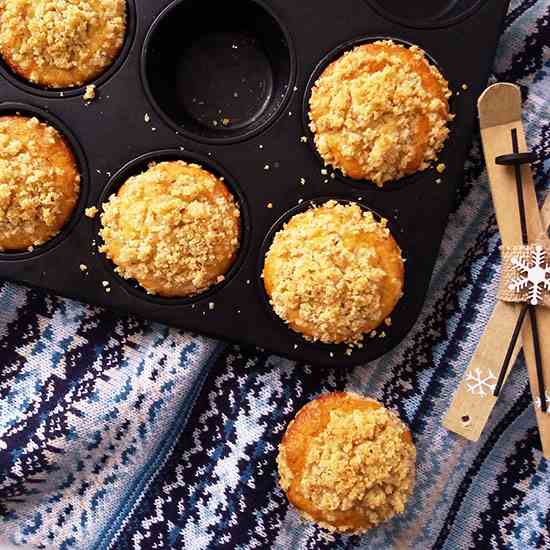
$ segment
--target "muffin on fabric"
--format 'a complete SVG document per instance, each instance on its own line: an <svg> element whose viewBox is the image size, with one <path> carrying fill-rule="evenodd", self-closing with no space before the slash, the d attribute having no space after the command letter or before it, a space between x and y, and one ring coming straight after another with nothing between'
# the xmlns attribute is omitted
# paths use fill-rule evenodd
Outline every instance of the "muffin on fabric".
<svg viewBox="0 0 550 550"><path fill-rule="evenodd" d="M403 512L414 488L415 476L416 450L409 429L396 415L374 400L350 393L333 393L321 396L304 406L289 425L281 443L277 460L281 486L290 502L303 517L331 531L352 534L364 533Z"/></svg>
<svg viewBox="0 0 550 550"><path fill-rule="evenodd" d="M80 174L74 154L66 141L56 129L34 117L18 116L1 116L0 121L0 252L20 252L30 250L45 243L58 234L71 216L78 200L80 189Z"/></svg>
<svg viewBox="0 0 550 550"><path fill-rule="evenodd" d="M441 150L449 134L448 122L452 120L448 100L451 94L447 82L436 67L430 64L422 50L415 46L409 48L387 40L361 45L347 52L327 67L314 85L310 100L310 127L314 135L316 147L325 164L338 169L345 175L358 180L369 180L378 186L428 168Z"/></svg>
<svg viewBox="0 0 550 550"><path fill-rule="evenodd" d="M171 161L151 165L148 170L127 180L116 194L103 205L100 234L104 242L100 249L116 266L116 270L123 278L136 280L148 293L166 297L185 297L195 295L222 281L234 262L240 245L240 211L235 199L222 180L199 166L181 161Z"/></svg>
<svg viewBox="0 0 550 550"><path fill-rule="evenodd" d="M69 88L83 85L93 80L111 66L122 48L126 31L126 0L4 0L0 5L0 54L15 73L34 84L49 88Z"/></svg>
<svg viewBox="0 0 550 550"><path fill-rule="evenodd" d="M379 327L390 315L403 294L404 278L404 263L399 247L388 229L386 220L377 221L372 213L355 203L343 204L336 201L328 201L322 205L296 215L276 234L265 259L263 274L264 285L274 311L290 328L304 336L307 340L333 344L361 345L364 335Z"/></svg>

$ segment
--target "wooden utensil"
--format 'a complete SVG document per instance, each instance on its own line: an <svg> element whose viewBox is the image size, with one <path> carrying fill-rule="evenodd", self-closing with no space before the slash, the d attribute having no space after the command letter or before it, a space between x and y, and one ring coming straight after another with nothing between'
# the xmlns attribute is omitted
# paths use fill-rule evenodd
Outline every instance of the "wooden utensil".
<svg viewBox="0 0 550 550"><path fill-rule="evenodd" d="M503 244L509 246L522 245L522 235L518 201L513 170L506 166L496 164L496 158L510 153L512 129L516 129L519 152L527 152L527 148L521 113L521 93L519 87L511 84L495 84L487 89L478 100L478 107L483 145L493 200ZM511 304L499 301L443 423L446 428L473 441L478 440L497 400L493 392L522 308L522 304ZM528 165L520 167L525 208L527 233L531 236L541 236L544 230L537 201L531 171ZM546 381L550 380L550 338L543 336L550 334L550 308L540 308L537 313L539 329L542 336L540 351L542 375ZM523 343L533 398L539 397L539 388L531 324L525 323L522 330ZM535 407L544 456L550 459L550 415ZM511 363L515 361L521 347L519 341L511 355Z"/></svg>

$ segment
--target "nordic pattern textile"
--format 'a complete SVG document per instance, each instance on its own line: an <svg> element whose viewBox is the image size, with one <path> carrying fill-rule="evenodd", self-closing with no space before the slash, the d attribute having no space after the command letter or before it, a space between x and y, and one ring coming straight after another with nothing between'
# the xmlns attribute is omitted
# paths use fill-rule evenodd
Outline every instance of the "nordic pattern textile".
<svg viewBox="0 0 550 550"><path fill-rule="evenodd" d="M0 282L0 535L14 544L60 549L282 549L518 549L550 548L550 466L542 457L525 367L520 358L481 440L476 445L445 431L440 424L494 305L499 265L499 239L480 150L480 141L475 138L424 310L411 334L397 349L374 364L348 371L331 371L293 363L256 350L230 346L147 322L125 318L36 291ZM276 484L275 453L286 424L301 406L321 392L347 389L377 398L401 415L411 426L418 449L417 485L405 515L361 537L332 536L299 520ZM494 68L493 79L518 83L523 87L528 141L541 160L533 167L541 200L550 183L550 3L546 0L512 1Z"/></svg>

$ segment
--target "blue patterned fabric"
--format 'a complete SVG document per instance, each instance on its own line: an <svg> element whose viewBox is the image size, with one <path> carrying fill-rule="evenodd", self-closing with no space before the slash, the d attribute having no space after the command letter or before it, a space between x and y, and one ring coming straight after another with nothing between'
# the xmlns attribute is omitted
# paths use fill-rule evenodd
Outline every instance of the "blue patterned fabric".
<svg viewBox="0 0 550 550"><path fill-rule="evenodd" d="M0 535L15 544L58 549L276 549L368 548L459 549L473 548L518 549L550 548L550 471L542 456L524 363L518 362L481 440L476 445L445 431L440 424L494 305L500 243L478 142L475 138L424 310L412 333L397 349L373 364L347 371L325 370L284 360L257 350L226 345L147 322L125 318L36 291L0 282ZM301 405L323 392L346 389L372 396L399 413L411 426L418 449L417 485L406 514L362 537L333 536L300 521L277 485L275 465L277 446L287 424ZM540 197L549 186L550 6L547 0L513 0L494 68L494 79L519 83L523 87L528 141L542 159L534 168Z"/></svg>

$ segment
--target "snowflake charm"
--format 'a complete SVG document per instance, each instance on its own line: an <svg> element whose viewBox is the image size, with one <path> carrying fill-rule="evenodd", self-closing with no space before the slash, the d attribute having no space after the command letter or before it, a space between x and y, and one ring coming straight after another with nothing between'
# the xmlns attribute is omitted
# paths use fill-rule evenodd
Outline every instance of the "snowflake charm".
<svg viewBox="0 0 550 550"><path fill-rule="evenodd" d="M546 252L542 246L538 245L532 251L532 260L530 263L526 260L521 258L515 257L511 259L511 263L521 275L510 282L509 290L519 293L528 289L528 295L530 303L535 306L542 302L544 289L550 293L550 263L546 263Z"/></svg>
<svg viewBox="0 0 550 550"><path fill-rule="evenodd" d="M491 370L488 371L488 375L484 377L481 370L478 368L474 370L467 372L466 383L466 387L467 391L475 395L479 395L480 397L484 397L493 393L496 386L497 379L494 375Z"/></svg>

